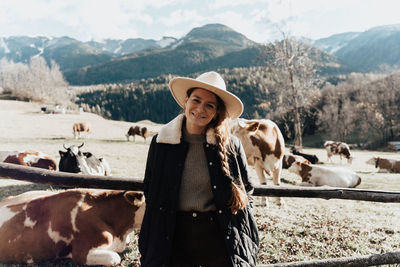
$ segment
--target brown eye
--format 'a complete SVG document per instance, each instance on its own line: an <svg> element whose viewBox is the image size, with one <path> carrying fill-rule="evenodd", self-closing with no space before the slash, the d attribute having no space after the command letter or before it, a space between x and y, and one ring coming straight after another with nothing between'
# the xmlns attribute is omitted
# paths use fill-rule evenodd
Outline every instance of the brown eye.
<svg viewBox="0 0 400 267"><path fill-rule="evenodd" d="M207 104L206 107L210 110L214 110L216 107L215 106L211 104Z"/></svg>

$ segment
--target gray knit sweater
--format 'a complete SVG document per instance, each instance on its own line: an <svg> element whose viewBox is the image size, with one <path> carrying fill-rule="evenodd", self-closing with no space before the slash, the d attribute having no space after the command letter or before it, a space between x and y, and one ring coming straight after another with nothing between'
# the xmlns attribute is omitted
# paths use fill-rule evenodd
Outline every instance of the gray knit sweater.
<svg viewBox="0 0 400 267"><path fill-rule="evenodd" d="M206 158L203 146L206 140L204 135L193 135L188 133L183 126L183 140L189 144L189 148L184 167L180 192L179 210L184 211L197 211L204 212L216 209L213 198L213 194L211 189L210 178L208 170Z"/></svg>

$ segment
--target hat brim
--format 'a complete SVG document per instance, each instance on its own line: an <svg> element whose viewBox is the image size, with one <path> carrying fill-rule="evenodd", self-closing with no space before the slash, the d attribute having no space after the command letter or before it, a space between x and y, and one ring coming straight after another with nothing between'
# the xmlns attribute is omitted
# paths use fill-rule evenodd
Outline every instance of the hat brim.
<svg viewBox="0 0 400 267"><path fill-rule="evenodd" d="M231 93L227 91L203 82L194 79L183 77L176 77L171 80L169 84L169 88L174 98L179 105L184 109L185 100L187 95L187 91L192 88L200 88L205 89L212 92L221 98L225 104L228 117L233 119L237 118L242 114L243 110L243 103L238 97Z"/></svg>

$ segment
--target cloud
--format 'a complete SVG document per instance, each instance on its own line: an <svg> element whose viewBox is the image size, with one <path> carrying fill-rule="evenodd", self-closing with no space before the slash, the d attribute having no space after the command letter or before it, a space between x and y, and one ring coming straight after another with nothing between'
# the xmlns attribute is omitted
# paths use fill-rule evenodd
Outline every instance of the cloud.
<svg viewBox="0 0 400 267"><path fill-rule="evenodd" d="M1 36L28 35L34 36L40 34L56 36L69 36L83 41L92 38L132 38L139 37L157 39L167 35L178 38L187 33L193 28L202 26L209 23L222 23L258 42L269 41L278 32L277 28L284 25L295 35L302 35L313 38L319 38L326 37L332 34L350 31L363 31L375 26L399 23L398 14L400 7L400 0L341 0L331 1L309 0L219 0L192 1L186 0L54 0L0 0L0 22Z"/></svg>
<svg viewBox="0 0 400 267"><path fill-rule="evenodd" d="M217 1L213 0L209 0L207 4L207 6L211 9L215 9L230 8L240 6L252 6L256 5L260 6L260 4L267 4L269 0L234 0L236 1L228 0L219 0Z"/></svg>
<svg viewBox="0 0 400 267"><path fill-rule="evenodd" d="M177 38L181 38L191 30L196 27L199 27L209 23L215 23L214 19L208 16L202 15L200 10L194 9L178 9L172 11L172 12L158 18L157 22L161 25L165 26L161 31L163 36L171 36Z"/></svg>
<svg viewBox="0 0 400 267"><path fill-rule="evenodd" d="M180 9L173 12L167 16L162 17L158 20L164 24L169 27L175 26L184 23L195 23L195 24L200 21L204 21L206 18L198 13L196 10L184 10Z"/></svg>
<svg viewBox="0 0 400 267"><path fill-rule="evenodd" d="M143 25L150 25L154 23L154 19L152 14L153 10L160 9L179 2L178 0L167 1L161 0L137 0L133 1L127 0L102 1L94 0L70 0L66 1L52 0L2 0L0 3L0 26L3 35L29 35L26 31L32 29L22 26L32 24L41 25L44 27L40 31L45 32L47 27L43 22L47 22L49 28L56 25L60 26L63 30L69 29L71 32L63 33L59 35L69 35L76 38L87 38L94 37L96 38L117 36L134 37L138 37L139 30Z"/></svg>

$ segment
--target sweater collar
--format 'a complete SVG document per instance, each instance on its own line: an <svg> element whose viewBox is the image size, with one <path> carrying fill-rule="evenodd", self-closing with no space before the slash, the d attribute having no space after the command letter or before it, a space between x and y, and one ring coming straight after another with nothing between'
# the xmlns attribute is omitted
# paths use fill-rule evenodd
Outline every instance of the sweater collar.
<svg viewBox="0 0 400 267"><path fill-rule="evenodd" d="M184 117L184 114L180 114L168 123L166 125L162 126L158 134L156 141L158 143L173 144L177 144L181 143L182 133L182 129ZM207 143L212 144L216 144L216 140L214 132L214 129L208 129L206 133L206 139Z"/></svg>

